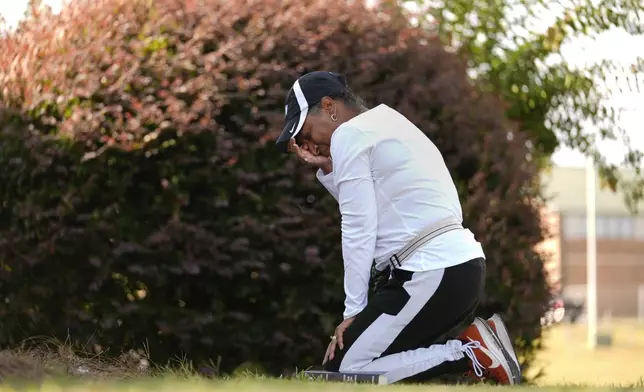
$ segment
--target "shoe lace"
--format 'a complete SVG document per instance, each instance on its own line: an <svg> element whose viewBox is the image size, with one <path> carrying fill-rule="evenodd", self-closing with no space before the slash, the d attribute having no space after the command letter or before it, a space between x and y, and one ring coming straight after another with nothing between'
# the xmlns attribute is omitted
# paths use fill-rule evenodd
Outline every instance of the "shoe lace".
<svg viewBox="0 0 644 392"><path fill-rule="evenodd" d="M477 377L482 377L483 375L484 366L480 363L475 354L473 350L480 348L481 346L480 342L476 341L471 341L462 345L462 349L466 356L471 360L473 369Z"/></svg>

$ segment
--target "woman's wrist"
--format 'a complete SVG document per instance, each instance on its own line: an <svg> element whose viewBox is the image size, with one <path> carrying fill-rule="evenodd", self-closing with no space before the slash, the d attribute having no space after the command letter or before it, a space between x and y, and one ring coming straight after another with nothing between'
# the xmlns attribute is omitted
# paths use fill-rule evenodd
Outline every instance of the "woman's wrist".
<svg viewBox="0 0 644 392"><path fill-rule="evenodd" d="M324 164L319 167L322 171L324 175L327 175L332 172L332 166L331 162Z"/></svg>

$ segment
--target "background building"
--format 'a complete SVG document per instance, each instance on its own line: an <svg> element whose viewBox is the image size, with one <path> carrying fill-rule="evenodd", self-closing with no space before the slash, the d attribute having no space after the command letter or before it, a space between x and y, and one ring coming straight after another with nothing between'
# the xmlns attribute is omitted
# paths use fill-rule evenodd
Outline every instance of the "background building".
<svg viewBox="0 0 644 392"><path fill-rule="evenodd" d="M597 180L596 204L598 311L599 317L610 315L620 317L644 317L644 214L633 215L627 210L621 194L602 188ZM544 212L544 217L553 235L542 247L551 257L547 267L552 283L559 288L566 299L584 304L586 291L586 177L585 168L572 168L556 167L551 171L543 174L545 195L549 198L548 210Z"/></svg>

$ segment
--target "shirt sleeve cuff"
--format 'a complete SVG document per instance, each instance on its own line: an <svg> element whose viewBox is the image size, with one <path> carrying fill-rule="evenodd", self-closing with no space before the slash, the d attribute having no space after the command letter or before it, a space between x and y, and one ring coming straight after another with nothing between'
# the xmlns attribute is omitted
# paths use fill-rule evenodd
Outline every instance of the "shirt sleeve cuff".
<svg viewBox="0 0 644 392"><path fill-rule="evenodd" d="M352 310L346 309L345 312L343 314L343 319L346 320L355 316L359 314L363 309L357 308L355 309L350 309Z"/></svg>
<svg viewBox="0 0 644 392"><path fill-rule="evenodd" d="M367 297L365 296L362 302L362 303L358 304L354 302L349 304L348 305L346 300L345 303L345 309L343 313L343 317L345 320L355 316L357 315L365 309L367 305Z"/></svg>
<svg viewBox="0 0 644 392"><path fill-rule="evenodd" d="M322 169L318 169L316 175L316 176L320 182L324 183L330 181L332 185L333 183L333 172L331 171L330 173L326 174L325 175Z"/></svg>
<svg viewBox="0 0 644 392"><path fill-rule="evenodd" d="M316 176L319 181L336 200L338 200L338 191L336 185L335 187L333 172L326 174L320 169L317 170Z"/></svg>

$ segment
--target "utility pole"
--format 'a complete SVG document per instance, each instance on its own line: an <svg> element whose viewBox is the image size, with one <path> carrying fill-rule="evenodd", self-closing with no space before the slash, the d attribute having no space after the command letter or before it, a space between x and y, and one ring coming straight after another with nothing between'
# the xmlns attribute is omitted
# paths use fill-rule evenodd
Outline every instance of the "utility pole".
<svg viewBox="0 0 644 392"><path fill-rule="evenodd" d="M587 252L587 282L586 305L587 309L588 345L589 349L594 350L597 344L597 260L596 237L596 176L593 158L588 157L586 168L586 198Z"/></svg>

